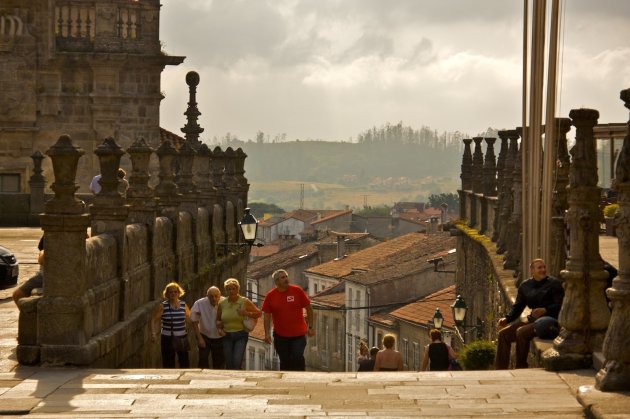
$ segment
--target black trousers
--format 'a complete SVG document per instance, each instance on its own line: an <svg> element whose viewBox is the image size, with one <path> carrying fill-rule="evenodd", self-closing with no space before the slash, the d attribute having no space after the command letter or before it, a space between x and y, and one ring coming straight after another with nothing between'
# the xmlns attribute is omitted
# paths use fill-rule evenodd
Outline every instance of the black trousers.
<svg viewBox="0 0 630 419"><path fill-rule="evenodd" d="M201 335L205 342L205 348L199 348L199 359L198 368L210 368L208 360L210 354L212 358L212 369L225 369L225 360L223 346L223 338L210 338L202 334Z"/></svg>
<svg viewBox="0 0 630 419"><path fill-rule="evenodd" d="M180 368L190 368L189 355L187 351L183 352L175 352L173 349L172 337L168 335L161 335L161 346L162 362L163 368L175 368L176 366L175 360L177 354L177 360L178 358Z"/></svg>
<svg viewBox="0 0 630 419"><path fill-rule="evenodd" d="M306 345L306 336L284 337L278 335L274 333L274 346L279 357L280 361L280 369L284 371L305 371L305 363L304 352Z"/></svg>

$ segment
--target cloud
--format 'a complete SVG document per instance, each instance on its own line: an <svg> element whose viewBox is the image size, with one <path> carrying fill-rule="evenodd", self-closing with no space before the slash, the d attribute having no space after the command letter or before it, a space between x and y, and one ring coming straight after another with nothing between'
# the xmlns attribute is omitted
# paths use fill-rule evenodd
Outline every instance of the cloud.
<svg viewBox="0 0 630 419"><path fill-rule="evenodd" d="M230 132L242 138L253 138L259 129L270 135L286 132L288 139L303 138L346 139L371 126L401 120L416 127L428 125L439 130L458 130L474 134L490 126L509 127L520 125L522 22L523 2L500 0L440 0L193 0L183 1L167 0L162 10L162 37L170 54L187 56L185 63L177 68L168 68L161 77L167 96L161 108L162 125L177 132L184 124L183 115L187 100L187 90L183 79L188 70L200 72L199 101L206 138ZM607 0L572 0L566 3L562 70L561 111L567 115L570 108L585 105L596 107L612 119L628 119L618 97L618 91L630 85L630 75L624 70L630 66L630 54L628 50L630 2Z"/></svg>

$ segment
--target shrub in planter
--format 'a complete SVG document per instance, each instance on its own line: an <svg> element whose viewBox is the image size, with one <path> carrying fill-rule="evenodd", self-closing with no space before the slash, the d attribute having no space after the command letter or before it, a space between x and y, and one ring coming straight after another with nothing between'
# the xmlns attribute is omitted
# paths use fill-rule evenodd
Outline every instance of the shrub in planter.
<svg viewBox="0 0 630 419"><path fill-rule="evenodd" d="M461 352L459 353L458 360L465 370L487 370L493 365L496 353L496 346L493 342L482 340L478 340L465 345Z"/></svg>

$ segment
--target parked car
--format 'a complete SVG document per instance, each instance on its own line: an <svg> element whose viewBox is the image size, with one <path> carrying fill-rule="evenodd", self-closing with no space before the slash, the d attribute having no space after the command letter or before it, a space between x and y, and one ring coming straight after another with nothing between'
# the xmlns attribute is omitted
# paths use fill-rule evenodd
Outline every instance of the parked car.
<svg viewBox="0 0 630 419"><path fill-rule="evenodd" d="M19 264L14 254L8 249L0 245L0 288L6 288L14 285L17 283L19 272Z"/></svg>

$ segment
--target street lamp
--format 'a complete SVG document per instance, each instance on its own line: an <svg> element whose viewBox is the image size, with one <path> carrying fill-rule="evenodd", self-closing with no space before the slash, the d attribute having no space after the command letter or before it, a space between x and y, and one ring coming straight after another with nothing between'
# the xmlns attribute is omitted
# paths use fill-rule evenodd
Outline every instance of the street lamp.
<svg viewBox="0 0 630 419"><path fill-rule="evenodd" d="M435 329L441 329L443 324L444 319L439 308L436 308L434 315L432 319L433 325Z"/></svg>
<svg viewBox="0 0 630 419"><path fill-rule="evenodd" d="M457 326L463 326L467 310L467 306L464 300L461 295L458 295L455 301L451 306L453 314L453 317Z"/></svg>
<svg viewBox="0 0 630 419"><path fill-rule="evenodd" d="M477 339L481 339L483 334L483 324L481 320L477 317L477 324L470 326L466 326L464 321L467 313L467 306L462 296L458 294L455 301L451 306L456 327L462 328L465 334L467 333L466 329L475 329L477 333ZM462 338L460 335L462 342L464 342L463 336Z"/></svg>
<svg viewBox="0 0 630 419"><path fill-rule="evenodd" d="M245 208L245 212L242 219L238 223L239 227L240 227L245 241L250 247L253 245L256 238L258 223L257 219L250 212L250 208Z"/></svg>
<svg viewBox="0 0 630 419"><path fill-rule="evenodd" d="M256 239L258 224L258 220L250 212L250 208L245 208L245 212L242 218L238 223L242 233L245 243L216 243L222 246L226 249L231 246L234 247L241 247L248 246L251 248L252 246L261 247L265 245L262 243L254 243Z"/></svg>

